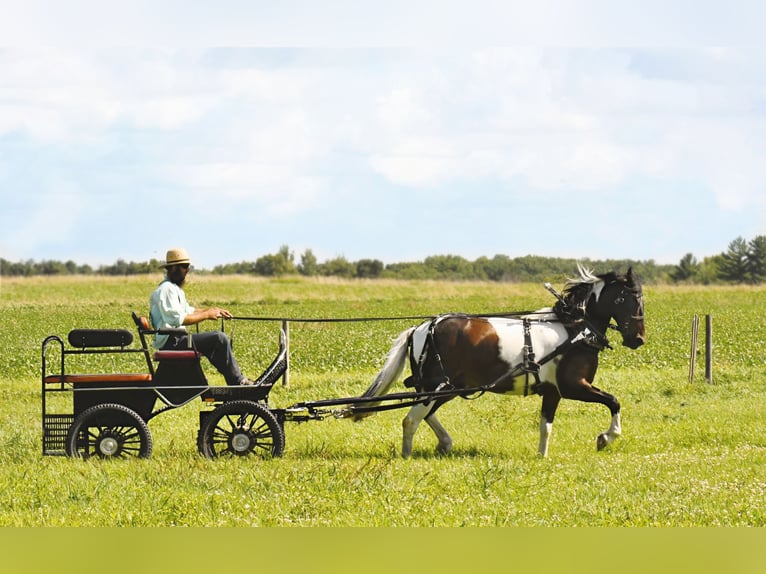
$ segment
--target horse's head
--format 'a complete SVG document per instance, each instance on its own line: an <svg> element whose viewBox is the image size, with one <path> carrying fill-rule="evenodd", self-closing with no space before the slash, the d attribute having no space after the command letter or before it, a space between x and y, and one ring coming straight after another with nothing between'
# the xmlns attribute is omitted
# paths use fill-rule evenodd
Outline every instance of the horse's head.
<svg viewBox="0 0 766 574"><path fill-rule="evenodd" d="M633 271L631 266L625 276L620 276L613 274L608 274L602 277L605 283L597 302L602 312L614 319L623 339L623 345L635 350L645 343L644 311L642 287L637 275Z"/></svg>
<svg viewBox="0 0 766 574"><path fill-rule="evenodd" d="M623 338L623 345L635 350L645 343L644 311L642 287L638 277L633 271L632 266L624 276L612 272L597 276L580 267L581 280L570 281L566 291L568 302L582 308L589 319L601 329L605 331L613 318Z"/></svg>

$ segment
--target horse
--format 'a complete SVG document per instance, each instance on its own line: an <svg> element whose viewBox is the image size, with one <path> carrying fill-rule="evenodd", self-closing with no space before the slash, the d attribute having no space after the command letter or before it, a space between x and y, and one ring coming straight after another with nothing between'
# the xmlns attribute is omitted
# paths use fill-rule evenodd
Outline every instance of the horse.
<svg viewBox="0 0 766 574"><path fill-rule="evenodd" d="M578 277L567 281L561 295L545 284L558 299L554 306L522 314L490 316L451 313L438 316L400 333L387 355L381 370L361 397L381 397L403 373L405 360L409 358L411 374L403 383L421 393L433 393L411 408L403 420L402 457L411 457L413 437L420 423L425 420L438 439L437 454L449 454L453 440L437 418L436 411L455 396L467 397L485 392L522 396L537 395L542 397L538 454L547 457L552 428L557 408L562 398L606 405L611 414L611 425L597 437L597 451L604 449L621 435L620 403L614 396L593 385L600 352L610 346L605 332L609 327L621 332L623 346L637 350L645 341L644 312L642 286L632 267L623 275L613 272L597 275L578 264ZM373 413L373 409L353 415L356 421Z"/></svg>

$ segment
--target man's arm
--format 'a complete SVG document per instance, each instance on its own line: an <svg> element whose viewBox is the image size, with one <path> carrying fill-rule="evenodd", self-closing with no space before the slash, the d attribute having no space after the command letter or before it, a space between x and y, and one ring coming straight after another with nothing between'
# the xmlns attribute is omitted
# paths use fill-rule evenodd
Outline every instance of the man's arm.
<svg viewBox="0 0 766 574"><path fill-rule="evenodd" d="M196 310L193 312L184 316L183 325L194 325L206 320L214 320L223 318L228 319L232 318L232 314L228 311L224 309L213 307L214 308L200 309Z"/></svg>

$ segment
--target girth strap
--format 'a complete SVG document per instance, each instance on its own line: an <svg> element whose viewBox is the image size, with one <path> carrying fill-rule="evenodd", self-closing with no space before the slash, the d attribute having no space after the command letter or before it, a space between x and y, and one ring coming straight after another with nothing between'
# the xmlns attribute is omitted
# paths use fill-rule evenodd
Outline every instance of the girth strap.
<svg viewBox="0 0 766 574"><path fill-rule="evenodd" d="M524 345L523 350L523 360L522 369L525 374L525 386L524 395L528 396L530 388L530 374L534 377L535 385L539 385L541 381L539 376L540 364L536 362L535 355L532 343L531 332L531 321L527 318L523 318Z"/></svg>

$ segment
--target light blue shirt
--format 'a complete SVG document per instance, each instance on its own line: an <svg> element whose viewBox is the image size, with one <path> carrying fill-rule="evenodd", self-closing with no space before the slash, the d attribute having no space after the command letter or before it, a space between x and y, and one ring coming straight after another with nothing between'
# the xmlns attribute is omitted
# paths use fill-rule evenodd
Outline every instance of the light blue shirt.
<svg viewBox="0 0 766 574"><path fill-rule="evenodd" d="M154 329L184 328L183 323L185 316L194 312L194 308L188 304L183 289L166 279L165 279L150 296L150 316ZM164 346L168 339L168 335L156 335L154 339L154 347L159 348Z"/></svg>

